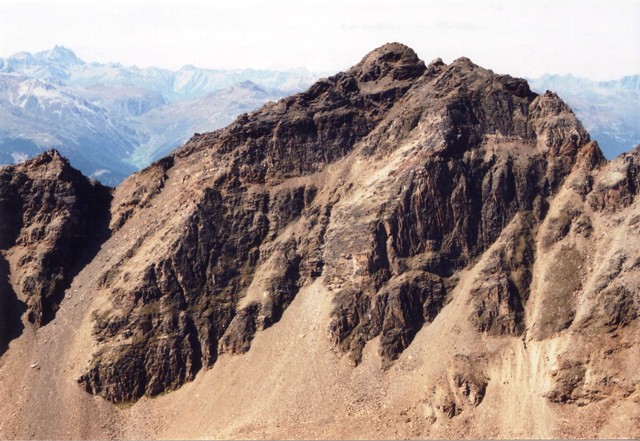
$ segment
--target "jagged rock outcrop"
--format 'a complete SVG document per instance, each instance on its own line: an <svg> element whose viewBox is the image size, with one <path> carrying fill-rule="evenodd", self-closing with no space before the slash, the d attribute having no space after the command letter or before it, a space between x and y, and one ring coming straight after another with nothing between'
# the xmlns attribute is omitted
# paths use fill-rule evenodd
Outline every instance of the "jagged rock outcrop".
<svg viewBox="0 0 640 441"><path fill-rule="evenodd" d="M432 399L428 406L428 417L433 423L437 419L436 414L441 413L449 419L459 415L466 409L477 407L483 401L489 380L484 371L487 362L480 357L473 357L458 355L450 361L437 385L433 386Z"/></svg>
<svg viewBox="0 0 640 441"><path fill-rule="evenodd" d="M290 186L291 180L316 173L347 155L377 124L394 104L424 72L425 66L409 48L393 45L371 54L350 71L319 82L306 92L267 106L249 116L242 116L226 130L195 137L171 158L161 161L140 175L149 175L151 183L141 185L117 202L114 228L125 228L127 220L143 201L151 205L166 183L168 170L181 160L193 158L209 151L217 158L226 158L209 185L205 185L180 228L184 229L171 245L171 251L141 272L138 284L125 290L113 290L119 302L126 302L117 313L106 311L96 315L96 335L106 343L87 374L80 379L87 389L115 401L127 401L175 387L192 378L201 366L211 367L220 351L241 352L247 350L253 333L276 322L301 285L320 275L323 265L321 251L332 200L313 205L318 189L312 182ZM269 275L259 281L262 298L239 309L238 304L250 287L258 266L270 267ZM125 276L115 268L105 275L104 286L118 286L117 278ZM282 232L295 221L309 228L287 238ZM126 339L125 332L139 345L109 344L116 338ZM178 351L171 348L177 341L190 341ZM184 186L197 177L190 174L182 177ZM140 359L139 368L129 368L134 359ZM167 375L166 366L175 373ZM164 338L149 338L158 334Z"/></svg>
<svg viewBox="0 0 640 441"><path fill-rule="evenodd" d="M181 219L146 229L121 260L104 274L101 285L112 293L112 307L96 313L95 336L101 344L87 373L79 379L86 389L113 401L127 401L173 389L194 378L199 369L212 367L220 352L241 353L248 351L255 333L276 323L299 289L319 277L335 294L335 310L329 328L330 338L358 364L365 343L380 335L380 355L386 368L409 346L416 333L429 324L450 300L461 270L473 265L502 236L503 245L493 250L472 290L474 311L469 318L478 331L496 335L521 335L526 327L525 312L536 254L535 234L547 217L549 204L575 166L581 151L591 151L588 135L566 105L553 93L538 96L530 91L525 81L492 73L462 58L447 66L438 59L426 67L409 48L393 44L375 50L349 71L320 81L307 91L243 116L225 130L197 136L172 155L122 184L115 196L113 229L128 230L149 208L180 203ZM356 181L345 163L384 161L385 157L396 158L398 148L407 152L368 184ZM161 252L137 269L127 263L144 257L144 246L159 236L168 242ZM189 197L165 190L169 184L193 192ZM559 321L554 330L565 329L569 323Z"/></svg>
<svg viewBox="0 0 640 441"><path fill-rule="evenodd" d="M231 354L250 356L261 335L272 333L302 293L322 292L331 299L323 328L312 328L346 359L369 370L374 357L377 371L391 383L422 362L425 367L402 415L421 423L425 429L462 425L476 417L495 418L482 409L486 400L494 405L517 393L529 394L545 412L553 405L585 406L607 400L635 400L640 382L626 359L638 345L640 259L634 239L640 224L638 149L608 163L567 105L554 93L534 94L523 80L485 70L462 57L448 65L437 59L426 66L411 49L392 43L372 52L350 70L322 80L308 90L243 116L224 130L197 135L171 155L126 180L113 193L110 215L100 214L101 233L109 222L109 238L95 259L99 271L83 275L83 290L91 290L99 300L91 304L93 354L77 380L84 390L119 404L177 389ZM2 231L13 231L35 217L12 218L13 209L3 212ZM286 341L290 348L304 345L305 333ZM13 199L0 199L0 203L17 204ZM94 184L90 194L103 194Z"/></svg>
<svg viewBox="0 0 640 441"><path fill-rule="evenodd" d="M18 323L22 310L20 303L26 304L27 319L37 326L44 325L53 319L66 289L74 275L90 260L108 235L109 209L111 196L108 188L86 178L55 151L52 150L22 164L0 168L0 261L1 308L7 318L3 325L4 329L14 322Z"/></svg>

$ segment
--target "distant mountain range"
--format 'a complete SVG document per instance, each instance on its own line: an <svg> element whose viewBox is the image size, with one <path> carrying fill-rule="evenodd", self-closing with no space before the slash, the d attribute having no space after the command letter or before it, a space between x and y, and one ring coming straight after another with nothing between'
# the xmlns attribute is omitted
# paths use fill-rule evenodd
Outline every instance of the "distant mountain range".
<svg viewBox="0 0 640 441"><path fill-rule="evenodd" d="M212 70L186 66L176 72L152 67L143 69L114 63L88 63L80 59L69 49L58 46L51 50L33 54L24 52L0 60L0 164L17 162L40 153L47 148L56 148L70 158L72 164L88 175L114 186L134 171L163 156L190 138L194 132L207 131L226 126L238 115L255 109L264 104L305 88L320 76L304 70L282 71L254 70Z"/></svg>
<svg viewBox="0 0 640 441"><path fill-rule="evenodd" d="M640 144L640 75L627 76L615 81L594 81L569 75L545 75L538 78L528 80L532 89L539 93L549 90L556 92L569 104L588 130L592 138L598 141L606 157L610 159Z"/></svg>
<svg viewBox="0 0 640 441"><path fill-rule="evenodd" d="M36 155L48 148L58 148L71 158L74 165L89 175L102 179L110 184L114 184L136 170L135 165L126 162L134 147L143 135L134 131L118 118L114 118L110 112L60 85L15 72L0 74L0 163L13 163Z"/></svg>
<svg viewBox="0 0 640 441"><path fill-rule="evenodd" d="M306 87L319 76L304 69L280 71L245 69L228 70L201 69L190 65L182 67L178 72L154 67L140 68L133 66L124 66L118 63L88 63L78 58L72 50L57 45L51 50L33 54L26 52L19 53L5 59L0 59L0 72L19 72L32 77L70 87L85 89L98 85L120 89L124 86L159 93L169 102L196 99L215 91L229 87L241 82L250 81L268 89L276 89L289 92L296 91Z"/></svg>
<svg viewBox="0 0 640 441"><path fill-rule="evenodd" d="M113 186L135 171L164 156L190 138L194 133L214 130L228 125L239 115L306 88L322 75L302 69L287 71L253 70L213 70L186 66L176 71L152 67L142 68L114 63L86 63L67 48L57 46L51 50L33 54L24 52L0 60L0 164L14 163L36 155L49 148L56 148L85 174ZM617 81L596 82L571 76L546 75L539 78L529 79L532 89L541 93L548 89L555 91L571 105L594 139L598 140L606 156L612 158L640 143L640 76L630 76Z"/></svg>

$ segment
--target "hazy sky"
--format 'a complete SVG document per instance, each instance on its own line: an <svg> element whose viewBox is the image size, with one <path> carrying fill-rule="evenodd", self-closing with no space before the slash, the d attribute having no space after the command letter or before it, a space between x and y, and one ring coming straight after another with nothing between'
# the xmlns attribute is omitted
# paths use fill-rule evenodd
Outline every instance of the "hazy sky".
<svg viewBox="0 0 640 441"><path fill-rule="evenodd" d="M537 76L543 73L571 73L596 79L612 79L631 74L640 74L640 0L450 0L446 1L408 0L106 0L0 0L0 58L17 52L46 50L57 44L69 47L86 61L117 61L127 65L154 66L176 69L186 64L212 68L252 67L277 69L300 67L329 72L342 70L356 63L369 51L386 42L399 41L412 47L426 63L438 56L449 62L460 56L467 56L478 64L498 72L522 76Z"/></svg>

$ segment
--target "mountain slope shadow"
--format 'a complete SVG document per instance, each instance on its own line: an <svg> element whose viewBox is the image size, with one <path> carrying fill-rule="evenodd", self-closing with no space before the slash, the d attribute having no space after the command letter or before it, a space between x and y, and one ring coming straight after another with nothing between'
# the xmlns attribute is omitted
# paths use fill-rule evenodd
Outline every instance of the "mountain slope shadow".
<svg viewBox="0 0 640 441"><path fill-rule="evenodd" d="M25 327L20 318L26 310L26 304L18 299L15 292L9 282L9 266L5 258L0 255L0 357L8 348L10 341L20 336Z"/></svg>
<svg viewBox="0 0 640 441"><path fill-rule="evenodd" d="M3 252L2 284L3 322L0 326L5 334L13 334L9 329L13 320L18 320L25 311L26 319L37 327L45 325L53 320L66 291L73 279L86 264L92 260L109 234L111 190L95 181L91 181L70 166L68 161L52 150L22 164L0 168L0 248ZM24 308L15 306L12 297L24 304Z"/></svg>
<svg viewBox="0 0 640 441"><path fill-rule="evenodd" d="M75 191L79 202L76 206L69 208L76 218L71 217L68 225L63 228L56 244L43 258L44 268L50 268L59 269L59 273L50 275L44 274L50 284L48 292L42 291L41 308L30 308L28 318L30 322L44 326L53 320L67 290L78 273L93 260L103 243L109 238L111 233L109 226L111 218L110 207L112 196L108 187L100 186L83 187L79 184Z"/></svg>

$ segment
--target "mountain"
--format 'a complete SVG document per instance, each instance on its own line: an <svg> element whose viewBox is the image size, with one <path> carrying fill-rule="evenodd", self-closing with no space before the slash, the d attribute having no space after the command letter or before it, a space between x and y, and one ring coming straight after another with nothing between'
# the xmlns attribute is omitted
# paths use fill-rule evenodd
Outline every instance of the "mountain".
<svg viewBox="0 0 640 441"><path fill-rule="evenodd" d="M568 102L594 138L598 140L606 157L610 159L640 144L640 82L640 75L628 76L615 81L593 81L583 78L577 78L571 75L545 75L539 78L528 80L535 91L554 90Z"/></svg>
<svg viewBox="0 0 640 441"><path fill-rule="evenodd" d="M447 65L438 59L427 65L408 47L393 42L371 52L350 70L318 81L306 91L266 105L217 131L195 135L182 147L130 177L111 192L82 176L54 151L0 170L1 229L0 306L4 354L0 364L0 438L17 438L615 438L640 437L639 319L640 257L635 241L640 223L640 148L608 161L568 106L555 93L534 94L525 80L492 73L463 57Z"/></svg>
<svg viewBox="0 0 640 441"><path fill-rule="evenodd" d="M95 181L87 179L56 151L52 149L21 165L0 169L0 245L3 250L12 245L10 252L2 254L0 264L3 271L0 275L0 282L5 284L2 293L2 302L9 305L2 308L3 315L17 306L16 292L22 293L21 300L27 305L29 321L39 326L51 321L64 294L65 285L92 256L108 234L108 217L111 195L108 189ZM8 266L19 266L19 271L13 271L7 287ZM10 317L15 323L19 323L18 317Z"/></svg>
<svg viewBox="0 0 640 441"><path fill-rule="evenodd" d="M257 108L272 99L278 99L311 83L317 76L303 70L286 72L251 70L206 70L188 66L175 72L156 68L125 67L119 64L86 63L68 49L57 46L51 50L34 54L22 53L0 60L0 121L5 129L0 134L0 163L9 164L34 156L49 148L56 148L84 173L114 187L136 170L163 156L186 141L197 131L213 130L228 124L240 114Z"/></svg>
<svg viewBox="0 0 640 441"><path fill-rule="evenodd" d="M110 183L117 183L135 171L135 167L125 161L137 139L136 133L120 121L113 119L107 111L69 92L62 87L46 81L33 78L17 73L0 73L0 163L9 164L40 153L47 148L58 148L63 154L73 158L74 164L92 177L98 177Z"/></svg>
<svg viewBox="0 0 640 441"><path fill-rule="evenodd" d="M39 79L62 84L69 78L71 71L87 64L78 58L71 50L57 45L54 49L33 54L26 52L19 53L0 61L0 67L3 72L18 72Z"/></svg>

